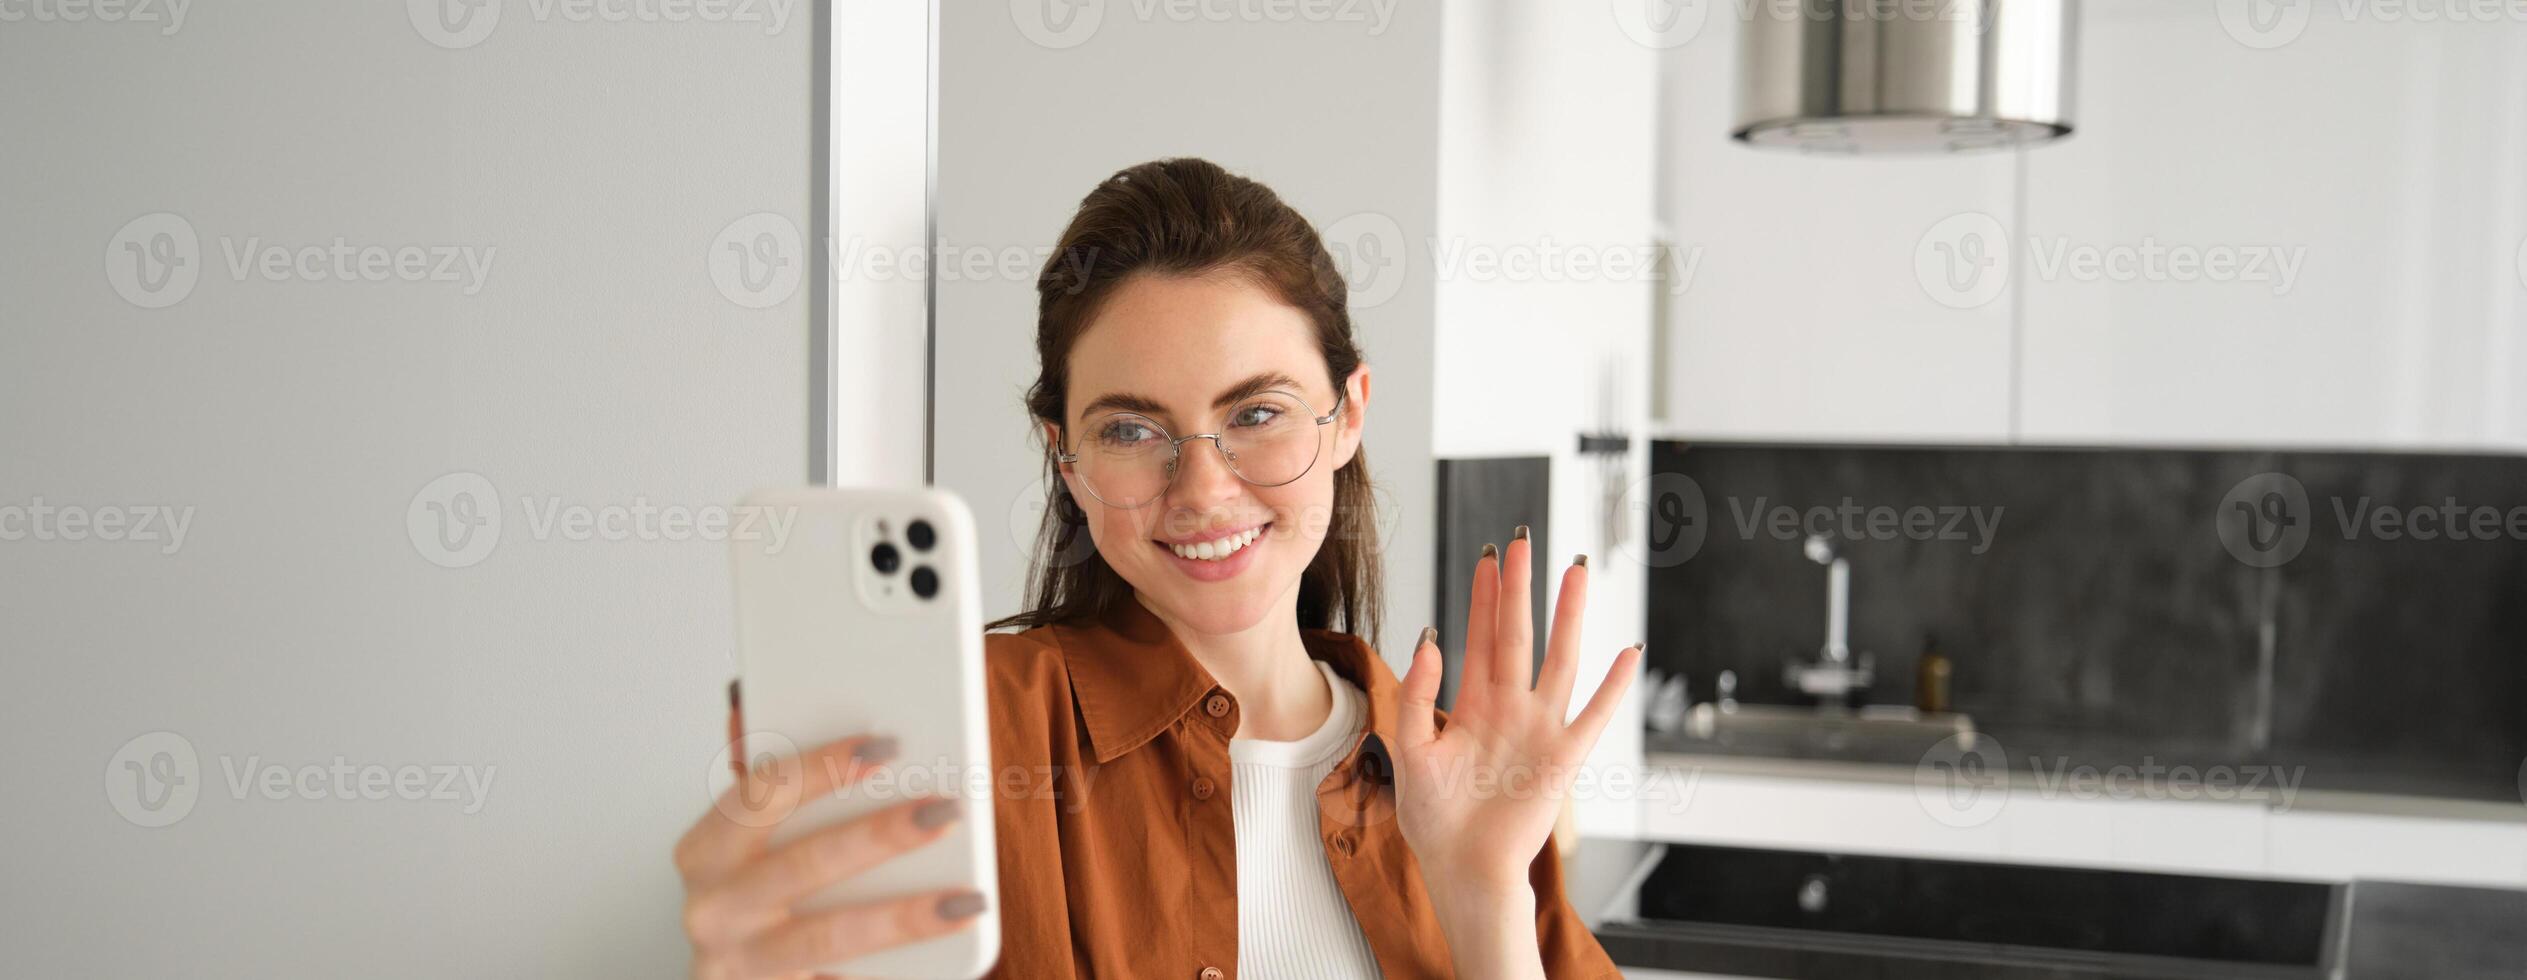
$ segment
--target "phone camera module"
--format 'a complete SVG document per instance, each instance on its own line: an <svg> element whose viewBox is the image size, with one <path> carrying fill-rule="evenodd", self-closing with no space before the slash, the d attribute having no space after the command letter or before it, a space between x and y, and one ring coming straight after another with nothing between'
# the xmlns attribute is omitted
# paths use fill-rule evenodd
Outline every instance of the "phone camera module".
<svg viewBox="0 0 2527 980"><path fill-rule="evenodd" d="M928 552L936 542L935 530L927 521L917 519L908 524L905 530L906 541L917 551Z"/></svg>
<svg viewBox="0 0 2527 980"><path fill-rule="evenodd" d="M912 589L917 596L926 600L934 597L938 591L939 583L936 573L927 565L914 568L909 579Z"/></svg>
<svg viewBox="0 0 2527 980"><path fill-rule="evenodd" d="M882 542L874 546L870 554L871 563L879 573L891 575L901 566L901 556L894 544Z"/></svg>

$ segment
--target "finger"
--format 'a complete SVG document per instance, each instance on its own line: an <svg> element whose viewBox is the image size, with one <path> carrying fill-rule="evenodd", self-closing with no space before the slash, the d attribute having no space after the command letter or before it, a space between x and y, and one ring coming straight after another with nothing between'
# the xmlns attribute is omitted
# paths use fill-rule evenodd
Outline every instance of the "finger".
<svg viewBox="0 0 2527 980"><path fill-rule="evenodd" d="M1499 590L1498 570L1500 565L1497 547L1486 543L1474 569L1455 708L1460 714L1468 704L1478 702L1488 693L1493 675L1492 664L1495 630L1494 616Z"/></svg>
<svg viewBox="0 0 2527 980"><path fill-rule="evenodd" d="M775 758L760 771L749 770L715 800L713 808L691 827L675 848L675 862L688 884L715 880L743 864L759 851L775 826L805 801L831 795L835 790L858 781L878 764L893 756L898 745L892 736L860 736L826 743L799 755Z"/></svg>
<svg viewBox="0 0 2527 980"><path fill-rule="evenodd" d="M791 904L833 883L855 876L889 859L937 840L960 814L962 803L954 798L907 801L840 824L819 829L747 865L695 897L687 907L687 931L697 943L732 942L762 930L787 918Z"/></svg>
<svg viewBox="0 0 2527 980"><path fill-rule="evenodd" d="M1401 717L1398 723L1398 738L1402 749L1417 749L1435 738L1435 702L1444 672L1444 660L1437 645L1435 627L1425 627L1415 647L1408 671L1401 682L1399 696Z"/></svg>
<svg viewBox="0 0 2527 980"><path fill-rule="evenodd" d="M982 909L982 896L969 890L954 890L879 901L808 914L746 945L735 957L742 967L740 975L753 976L812 969L969 927Z"/></svg>
<svg viewBox="0 0 2527 980"><path fill-rule="evenodd" d="M1500 594L1495 623L1494 681L1501 690L1522 693L1530 691L1533 679L1533 627L1531 609L1532 544L1526 525L1519 525L1502 556Z"/></svg>
<svg viewBox="0 0 2527 980"><path fill-rule="evenodd" d="M1537 686L1541 705L1550 711L1549 717L1558 722L1566 720L1569 699L1583 645L1583 625L1589 590L1586 556L1581 554L1564 570L1556 595L1553 624L1547 640L1547 654Z"/></svg>
<svg viewBox="0 0 2527 980"><path fill-rule="evenodd" d="M1596 742L1604 727L1612 717L1635 676L1644 651L1639 643L1621 651L1583 710L1567 729L1578 736L1574 759L1583 758Z"/></svg>

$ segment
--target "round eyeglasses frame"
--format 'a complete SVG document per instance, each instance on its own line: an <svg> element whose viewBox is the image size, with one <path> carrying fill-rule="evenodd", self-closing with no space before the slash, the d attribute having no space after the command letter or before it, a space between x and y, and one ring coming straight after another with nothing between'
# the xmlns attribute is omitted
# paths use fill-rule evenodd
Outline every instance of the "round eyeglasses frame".
<svg viewBox="0 0 2527 980"><path fill-rule="evenodd" d="M1127 510L1139 509L1164 496L1180 469L1183 444L1196 439L1208 439L1221 455L1231 473L1250 485L1262 487L1283 486L1296 481L1313 471L1315 461L1322 456L1320 439L1317 453L1312 456L1308 465L1290 478L1272 483L1264 483L1247 478L1236 466L1235 457L1220 441L1220 433L1197 433L1179 437L1167 436L1170 455L1166 464L1168 482L1147 500L1135 505L1112 504L1096 493L1093 483L1083 481L1090 494L1105 505ZM1310 418L1319 429L1342 416L1347 400L1347 391L1338 390L1336 402L1327 414ZM1062 464L1076 464L1080 458L1079 454L1056 449L1054 453L1055 461ZM1135 413L1116 413L1129 414L1147 421L1150 426L1164 435L1167 428L1146 416ZM1292 393L1292 399L1305 406L1305 400Z"/></svg>

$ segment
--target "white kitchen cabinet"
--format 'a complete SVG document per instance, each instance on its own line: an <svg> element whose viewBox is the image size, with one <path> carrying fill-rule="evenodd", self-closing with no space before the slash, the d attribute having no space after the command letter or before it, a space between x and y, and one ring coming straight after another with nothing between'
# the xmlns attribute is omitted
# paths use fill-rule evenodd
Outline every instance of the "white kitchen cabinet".
<svg viewBox="0 0 2527 980"><path fill-rule="evenodd" d="M1880 442L1998 443L2009 438L2010 301L1999 266L1959 263L1963 293L1917 274L1917 256L1948 262L1928 233L1978 229L1994 240L2012 219L2014 157L2004 154L1946 158L1827 158L1747 148L1730 139L1738 18L1715 13L1667 59L1661 106L1660 217L1691 273L1689 283L1667 282L1662 422L1668 434L1697 439ZM2002 240L1981 245L1998 256Z"/></svg>
<svg viewBox="0 0 2527 980"><path fill-rule="evenodd" d="M2527 23L2392 19L2379 8L2308 4L2306 22L2277 22L2272 34L2232 33L2214 4L2155 0L2086 6L2076 137L2027 154L2018 288L2023 289L2023 443L2513 449L2527 445L2517 388L2527 270L2520 253L2527 184Z"/></svg>
<svg viewBox="0 0 2527 980"><path fill-rule="evenodd" d="M1677 438L1792 442L2527 450L2527 284L2527 19L2422 19L2422 5L2298 5L2279 22L2224 21L2237 6L2186 0L2125 0L2083 6L2074 136L2019 153L1946 158L1815 158L1750 150L1727 139L1735 81L1735 17L1714 16L1668 59L1663 80L1660 219L1694 271L1687 288L1668 297L1660 341L1664 429Z"/></svg>

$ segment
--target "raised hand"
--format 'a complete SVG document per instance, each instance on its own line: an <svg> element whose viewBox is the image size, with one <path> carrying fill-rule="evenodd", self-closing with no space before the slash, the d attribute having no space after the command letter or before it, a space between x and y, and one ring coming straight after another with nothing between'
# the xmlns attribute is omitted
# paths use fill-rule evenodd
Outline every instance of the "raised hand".
<svg viewBox="0 0 2527 980"><path fill-rule="evenodd" d="M1396 750L1398 820L1435 896L1512 894L1525 890L1528 866L1546 843L1572 780L1637 673L1639 645L1623 649L1578 717L1564 723L1581 650L1581 624L1589 579L1583 556L1563 571L1541 673L1531 687L1533 636L1530 610L1530 542L1521 526L1502 555L1487 551L1477 564L1466 626L1463 673L1445 731L1437 731L1432 711L1445 667L1433 631L1426 628L1401 687L1402 716Z"/></svg>

